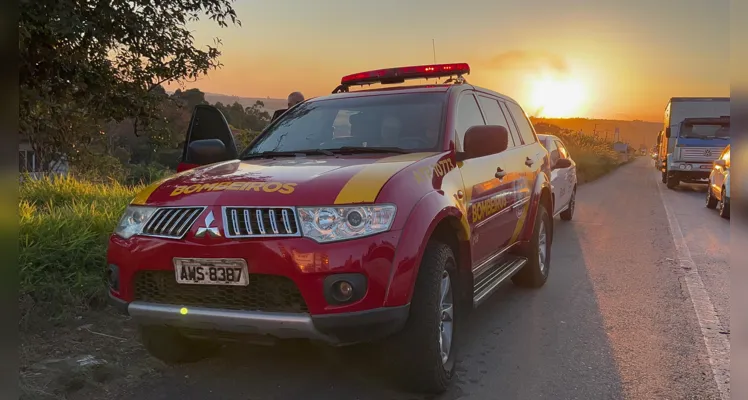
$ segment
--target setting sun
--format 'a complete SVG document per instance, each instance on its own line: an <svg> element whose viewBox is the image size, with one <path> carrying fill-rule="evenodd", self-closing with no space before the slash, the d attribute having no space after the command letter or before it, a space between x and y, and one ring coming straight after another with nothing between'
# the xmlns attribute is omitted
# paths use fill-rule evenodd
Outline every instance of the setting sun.
<svg viewBox="0 0 748 400"><path fill-rule="evenodd" d="M533 82L531 88L531 106L537 117L562 118L579 116L582 111L582 107L586 96L584 85L579 81L571 79L558 79L550 76L546 76Z"/></svg>

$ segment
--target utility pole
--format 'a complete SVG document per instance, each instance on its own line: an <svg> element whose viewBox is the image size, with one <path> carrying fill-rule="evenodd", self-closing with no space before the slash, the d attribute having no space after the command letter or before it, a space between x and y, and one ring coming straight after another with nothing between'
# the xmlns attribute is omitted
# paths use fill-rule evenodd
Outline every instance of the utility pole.
<svg viewBox="0 0 748 400"><path fill-rule="evenodd" d="M433 57L433 61L435 65L436 63L436 58L435 45L435 41L432 37L432 43Z"/></svg>

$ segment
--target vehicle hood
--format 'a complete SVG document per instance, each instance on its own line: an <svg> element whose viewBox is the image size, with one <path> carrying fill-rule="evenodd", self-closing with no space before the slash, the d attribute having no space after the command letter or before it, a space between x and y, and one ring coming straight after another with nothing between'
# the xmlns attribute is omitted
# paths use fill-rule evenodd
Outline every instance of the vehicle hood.
<svg viewBox="0 0 748 400"><path fill-rule="evenodd" d="M305 157L266 159L254 159L246 161L235 160L197 168L179 173L146 187L131 202L136 205L173 206L307 206L366 203L372 203L389 179L405 168L438 153L413 153L398 155L364 155L329 157Z"/></svg>

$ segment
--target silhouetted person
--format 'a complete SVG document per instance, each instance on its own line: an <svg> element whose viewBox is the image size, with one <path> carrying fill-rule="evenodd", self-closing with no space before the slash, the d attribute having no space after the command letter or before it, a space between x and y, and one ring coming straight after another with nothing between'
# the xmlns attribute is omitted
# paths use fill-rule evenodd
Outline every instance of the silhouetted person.
<svg viewBox="0 0 748 400"><path fill-rule="evenodd" d="M301 92L293 92L288 96L287 101L288 109L280 109L275 111L271 119L271 122L279 117L286 111L295 105L306 100Z"/></svg>

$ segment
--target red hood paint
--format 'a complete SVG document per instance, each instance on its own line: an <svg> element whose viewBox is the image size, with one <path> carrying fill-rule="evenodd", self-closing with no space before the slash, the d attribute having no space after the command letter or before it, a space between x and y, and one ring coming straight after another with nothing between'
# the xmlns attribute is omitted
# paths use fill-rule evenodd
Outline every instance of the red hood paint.
<svg viewBox="0 0 748 400"><path fill-rule="evenodd" d="M213 206L239 206L243 205L262 206L310 206L372 202L384 186L394 175L413 164L438 153L412 153L401 155L357 155L353 156L258 159L243 161L236 160L188 170L151 185L137 196L133 203L160 206L186 206L190 205Z"/></svg>

